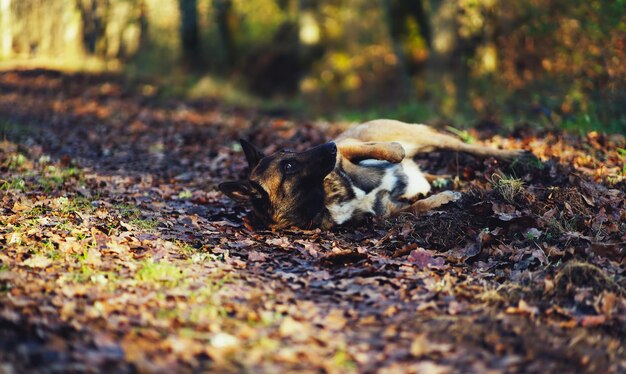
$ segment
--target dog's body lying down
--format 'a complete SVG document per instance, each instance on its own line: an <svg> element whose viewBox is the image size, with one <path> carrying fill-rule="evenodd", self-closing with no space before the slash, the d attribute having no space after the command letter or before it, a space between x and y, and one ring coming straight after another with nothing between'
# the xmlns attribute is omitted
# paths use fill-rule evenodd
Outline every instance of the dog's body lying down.
<svg viewBox="0 0 626 374"><path fill-rule="evenodd" d="M308 229L316 227L328 228L350 222L358 221L370 215L385 217L404 212L418 213L436 208L459 198L460 194L448 190L421 200L415 199L430 192L430 184L413 159L416 154L441 149L464 152L483 157L492 156L509 162L525 153L518 150L503 150L467 144L449 135L442 134L425 125L414 125L392 120L375 120L357 126L344 132L332 142L321 145L301 153L281 151L267 157L246 141L241 141L250 168L250 175L247 181L220 183L220 190L237 201L250 202L257 217L264 225L274 228L284 228L292 226Z"/></svg>

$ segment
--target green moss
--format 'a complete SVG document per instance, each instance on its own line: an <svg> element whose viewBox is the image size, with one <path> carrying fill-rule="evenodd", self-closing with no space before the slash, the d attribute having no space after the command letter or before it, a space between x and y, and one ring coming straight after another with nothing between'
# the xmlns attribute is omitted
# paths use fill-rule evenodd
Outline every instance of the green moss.
<svg viewBox="0 0 626 374"><path fill-rule="evenodd" d="M155 262L150 260L143 263L135 277L139 281L151 283L161 283L171 285L176 285L183 279L185 275L183 270L171 264L163 262Z"/></svg>

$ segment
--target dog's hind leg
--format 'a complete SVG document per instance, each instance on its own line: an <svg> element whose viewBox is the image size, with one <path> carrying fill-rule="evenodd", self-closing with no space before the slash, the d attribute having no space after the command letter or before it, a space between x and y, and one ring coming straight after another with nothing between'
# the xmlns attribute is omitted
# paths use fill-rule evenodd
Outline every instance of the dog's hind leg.
<svg viewBox="0 0 626 374"><path fill-rule="evenodd" d="M435 145L436 149L448 150L467 153L482 158L490 157L509 162L521 157L531 155L530 152L523 150L506 150L483 146L465 143L453 136L439 133L430 134L430 138Z"/></svg>
<svg viewBox="0 0 626 374"><path fill-rule="evenodd" d="M412 157L417 154L440 149L464 152L481 157L493 157L507 161L511 161L518 157L529 154L523 150L504 150L465 143L451 135L440 133L426 125L416 124L409 124L394 120L381 119L364 123L348 130L340 135L336 140L337 144L365 142L396 142L401 144L405 151L405 157Z"/></svg>

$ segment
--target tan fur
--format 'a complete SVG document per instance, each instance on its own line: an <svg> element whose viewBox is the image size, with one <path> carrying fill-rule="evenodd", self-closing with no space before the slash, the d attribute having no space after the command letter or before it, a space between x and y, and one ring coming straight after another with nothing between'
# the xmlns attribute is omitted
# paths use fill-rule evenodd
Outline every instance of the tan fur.
<svg viewBox="0 0 626 374"><path fill-rule="evenodd" d="M520 150L503 150L464 143L460 140L450 135L440 133L426 125L418 124L409 124L396 120L380 119L364 123L350 129L339 135L335 140L339 150L343 156L351 159L353 154L361 155L369 150L389 149L391 143L399 143L403 146L406 158L411 158L419 153L429 152L438 149L450 150L468 153L482 157L490 156L509 161L521 156L524 152ZM371 152L371 158L376 158L377 152ZM392 162L386 158L379 158ZM359 150L359 145L364 148ZM382 154L392 153L387 151Z"/></svg>
<svg viewBox="0 0 626 374"><path fill-rule="evenodd" d="M357 162L366 159L374 159L383 160L394 163L399 163L405 158L413 158L416 154L441 149L468 153L481 157L495 157L506 161L510 161L524 154L524 150L503 150L464 143L453 136L441 133L425 125L419 124L409 124L396 120L380 119L363 123L344 132L335 139L340 156L347 159L354 164L353 168L358 168ZM421 213L435 208L460 198L460 194L448 190L424 199L419 200L410 205L388 204L391 214L403 212ZM437 176L425 175L430 183Z"/></svg>
<svg viewBox="0 0 626 374"><path fill-rule="evenodd" d="M405 158L406 154L404 149L401 144L394 142L387 143L381 142L362 142L352 138L343 140L341 143L338 143L338 148L342 156L355 163L365 159L371 159L384 160L393 163L399 163Z"/></svg>

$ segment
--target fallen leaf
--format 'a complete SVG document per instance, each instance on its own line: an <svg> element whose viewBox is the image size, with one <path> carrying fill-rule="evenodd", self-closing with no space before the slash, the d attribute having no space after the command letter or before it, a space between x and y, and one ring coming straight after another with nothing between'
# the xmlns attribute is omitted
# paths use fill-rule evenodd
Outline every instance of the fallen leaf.
<svg viewBox="0 0 626 374"><path fill-rule="evenodd" d="M268 255L262 252L256 251L249 251L248 254L248 259L249 261L258 262L266 261L268 257Z"/></svg>
<svg viewBox="0 0 626 374"><path fill-rule="evenodd" d="M290 243L289 239L285 237L280 237L278 238L274 238L268 239L266 240L266 244L283 248L289 247Z"/></svg>
<svg viewBox="0 0 626 374"><path fill-rule="evenodd" d="M431 252L419 247L410 252L407 258L408 261L414 264L419 268L423 268L432 267L437 268L443 266L445 262L444 258L438 257L436 258L432 256Z"/></svg>
<svg viewBox="0 0 626 374"><path fill-rule="evenodd" d="M297 341L303 341L307 339L311 334L311 329L309 325L295 320L289 316L284 318L279 327L279 332L282 337L288 337Z"/></svg>
<svg viewBox="0 0 626 374"><path fill-rule="evenodd" d="M539 314L539 310L537 307L531 306L525 301L524 300L520 300L517 307L509 307L506 309L506 313L511 314L527 314L533 316L535 316Z"/></svg>
<svg viewBox="0 0 626 374"><path fill-rule="evenodd" d="M48 257L44 255L38 254L31 257L23 262L23 265L33 268L45 268L51 265L52 264L52 260Z"/></svg>
<svg viewBox="0 0 626 374"><path fill-rule="evenodd" d="M224 332L217 333L211 338L210 343L213 347L221 349L226 349L235 348L239 343L239 339L232 335Z"/></svg>
<svg viewBox="0 0 626 374"><path fill-rule="evenodd" d="M344 315L344 311L339 309L333 309L328 314L323 321L324 326L329 329L334 330L340 330L344 328L347 324L347 320Z"/></svg>

